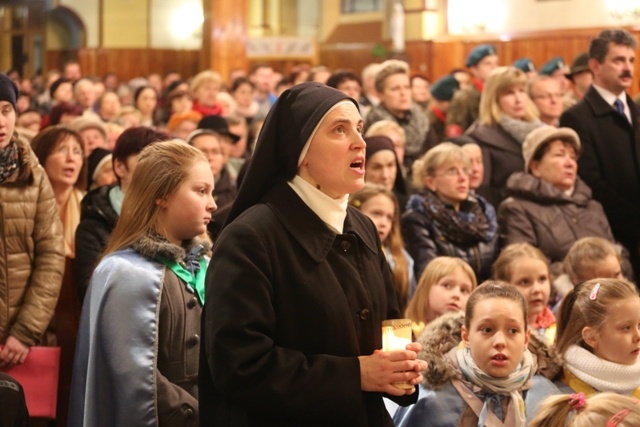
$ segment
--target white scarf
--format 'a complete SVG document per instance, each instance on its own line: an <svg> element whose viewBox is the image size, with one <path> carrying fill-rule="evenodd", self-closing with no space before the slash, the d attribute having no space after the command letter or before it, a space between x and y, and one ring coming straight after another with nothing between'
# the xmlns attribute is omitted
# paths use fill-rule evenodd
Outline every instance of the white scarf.
<svg viewBox="0 0 640 427"><path fill-rule="evenodd" d="M318 189L298 175L296 175L293 180L288 182L290 186L308 207L328 226L338 234L342 234L347 213L348 199L348 194L340 199L333 199Z"/></svg>
<svg viewBox="0 0 640 427"><path fill-rule="evenodd" d="M575 376L600 392L613 392L625 395L631 395L636 389L640 387L640 360L633 365L624 365L604 360L587 350L577 345L571 345L564 354L565 365Z"/></svg>

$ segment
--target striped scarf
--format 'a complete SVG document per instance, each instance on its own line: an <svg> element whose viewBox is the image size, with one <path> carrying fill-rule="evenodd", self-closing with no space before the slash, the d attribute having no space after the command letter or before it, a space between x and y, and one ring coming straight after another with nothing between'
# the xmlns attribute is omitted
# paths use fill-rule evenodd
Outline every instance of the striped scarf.
<svg viewBox="0 0 640 427"><path fill-rule="evenodd" d="M14 139L8 146L3 149L0 149L0 183L2 183L8 179L18 168L19 156L19 151L16 143Z"/></svg>

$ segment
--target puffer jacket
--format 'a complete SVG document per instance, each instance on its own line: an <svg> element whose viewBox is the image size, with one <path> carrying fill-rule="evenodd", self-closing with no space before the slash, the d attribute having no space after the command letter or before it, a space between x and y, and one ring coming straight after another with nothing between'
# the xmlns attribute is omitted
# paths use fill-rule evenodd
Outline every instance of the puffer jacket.
<svg viewBox="0 0 640 427"><path fill-rule="evenodd" d="M510 196L502 202L498 210L499 236L502 247L512 243L526 242L540 249L553 263L562 261L571 247L579 239L585 237L601 237L615 244L608 220L600 203L592 198L591 190L581 179L576 180L574 193L569 196L551 184L528 173L519 172L512 174L507 183L507 191Z"/></svg>
<svg viewBox="0 0 640 427"><path fill-rule="evenodd" d="M491 227L487 234L488 242L479 238L475 241L465 246L455 244L449 240L433 221L428 218L425 212L428 207L424 197L420 195L412 195L407 204L407 209L401 219L401 228L407 251L415 262L414 267L415 277L419 280L427 264L433 259L439 256L448 256L461 258L471 266L477 278L479 283L490 277L491 267L497 256L498 250L498 241L495 209L483 197L469 197L460 207L462 216L473 205L479 204Z"/></svg>
<svg viewBox="0 0 640 427"><path fill-rule="evenodd" d="M450 381L461 377L460 370L452 365L447 359L447 353L461 342L461 329L464 322L464 312L456 312L442 315L427 326L418 339L422 346L419 358L428 362L428 368L424 373L424 381L419 387L419 399L414 405L398 409L394 416L394 424L399 427L464 427L477 426L478 418L458 393ZM537 372L521 391L524 399L526 416L529 421L535 416L539 403L550 395L559 394L559 390L549 379L558 375L561 370L561 363L555 350L546 344L540 336L532 332L528 348L537 362Z"/></svg>
<svg viewBox="0 0 640 427"><path fill-rule="evenodd" d="M0 185L0 257L0 344L4 343L8 336L12 336L28 346L36 345L40 343L54 313L61 285L65 262L62 226L51 186L43 168L27 143L14 136L19 148L19 169Z"/></svg>

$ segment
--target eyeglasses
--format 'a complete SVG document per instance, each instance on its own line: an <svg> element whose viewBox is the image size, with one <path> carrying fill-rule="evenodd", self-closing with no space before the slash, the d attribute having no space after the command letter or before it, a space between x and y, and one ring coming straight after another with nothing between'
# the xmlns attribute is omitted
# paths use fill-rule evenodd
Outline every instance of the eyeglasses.
<svg viewBox="0 0 640 427"><path fill-rule="evenodd" d="M471 174L471 170L467 168L464 168L452 167L443 171L436 174L438 174L449 177L462 176L468 176Z"/></svg>
<svg viewBox="0 0 640 427"><path fill-rule="evenodd" d="M75 157L82 157L84 156L83 151L79 148L72 148L65 146L60 146L51 153L54 155L61 155L66 157L67 156L71 155Z"/></svg>

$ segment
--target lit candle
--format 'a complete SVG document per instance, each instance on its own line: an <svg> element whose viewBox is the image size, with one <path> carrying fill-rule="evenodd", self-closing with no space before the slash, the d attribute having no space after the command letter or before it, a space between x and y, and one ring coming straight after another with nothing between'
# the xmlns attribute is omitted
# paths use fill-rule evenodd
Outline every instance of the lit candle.
<svg viewBox="0 0 640 427"><path fill-rule="evenodd" d="M411 343L411 326L412 324L410 319L390 319L382 322L382 351L390 351L405 350L407 345ZM414 387L406 382L393 383L394 386L403 389L410 389Z"/></svg>

